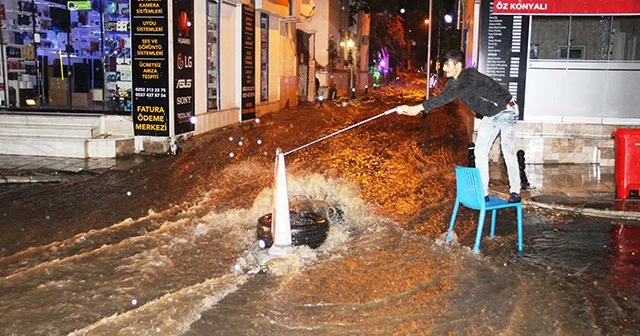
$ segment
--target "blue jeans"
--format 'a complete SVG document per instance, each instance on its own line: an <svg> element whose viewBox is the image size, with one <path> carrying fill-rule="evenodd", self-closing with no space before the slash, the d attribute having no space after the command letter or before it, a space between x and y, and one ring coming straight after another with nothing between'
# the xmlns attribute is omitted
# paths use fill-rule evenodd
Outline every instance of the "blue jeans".
<svg viewBox="0 0 640 336"><path fill-rule="evenodd" d="M480 173L483 185L485 195L489 195L489 153L494 142L499 133L501 137L501 147L507 171L510 189L510 193L520 193L521 185L519 167L515 150L515 126L519 113L518 104L513 106L502 111L497 115L490 117L485 117L479 121L475 146L475 164Z"/></svg>

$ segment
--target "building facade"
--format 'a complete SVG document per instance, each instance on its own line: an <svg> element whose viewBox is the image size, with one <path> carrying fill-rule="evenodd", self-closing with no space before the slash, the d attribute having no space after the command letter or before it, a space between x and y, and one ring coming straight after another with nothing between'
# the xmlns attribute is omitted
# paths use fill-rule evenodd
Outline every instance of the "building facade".
<svg viewBox="0 0 640 336"><path fill-rule="evenodd" d="M55 0L0 0L1 50L2 66L0 70L0 111L9 117L22 113L54 114L73 122L74 116L93 114L101 116L100 127L93 132L94 136L127 137L134 139L134 151L149 150L148 143L164 143L168 149L177 138L203 133L227 125L252 119L263 114L298 104L298 57L296 49L296 29L301 20L301 8L310 4L309 0L271 0L255 1L243 0L97 0L77 1ZM35 151L33 146L23 152L11 145L14 154L49 155ZM108 151L90 156L112 156L115 151ZM0 139L4 126L0 117Z"/></svg>
<svg viewBox="0 0 640 336"><path fill-rule="evenodd" d="M306 17L299 23L299 29L310 37L311 45L309 50L310 68L316 71L309 76L312 81L317 77L320 85L318 95L322 95L326 99L334 89L337 95L348 95L353 88L361 92L368 84L369 48L368 44L370 19L367 13L359 13L351 19L349 11L350 2L346 0L317 0L315 14L311 17ZM308 96L309 100L317 98L315 92L310 91Z"/></svg>
<svg viewBox="0 0 640 336"><path fill-rule="evenodd" d="M473 64L509 88L518 101L521 109L522 119L517 126L517 149L525 150L527 163L588 163L609 166L614 164L614 143L611 133L618 127L639 127L640 119L637 109L640 99L635 93L640 81L640 19L640 4L636 0L602 1L590 0L579 3L555 0L499 1L461 1L462 12L459 18L468 59L466 64ZM500 159L497 143L491 156L495 160Z"/></svg>

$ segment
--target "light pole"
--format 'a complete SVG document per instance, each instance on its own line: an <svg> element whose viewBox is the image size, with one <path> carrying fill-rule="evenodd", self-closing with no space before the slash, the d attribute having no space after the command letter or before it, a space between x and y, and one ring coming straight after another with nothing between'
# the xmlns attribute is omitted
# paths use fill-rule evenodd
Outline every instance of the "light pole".
<svg viewBox="0 0 640 336"><path fill-rule="evenodd" d="M432 24L432 14L433 0L429 0L429 8L428 31L427 54L427 71L426 76L427 74L426 95L426 99L429 99L430 94L429 93L430 71L431 51L432 29L431 30Z"/></svg>

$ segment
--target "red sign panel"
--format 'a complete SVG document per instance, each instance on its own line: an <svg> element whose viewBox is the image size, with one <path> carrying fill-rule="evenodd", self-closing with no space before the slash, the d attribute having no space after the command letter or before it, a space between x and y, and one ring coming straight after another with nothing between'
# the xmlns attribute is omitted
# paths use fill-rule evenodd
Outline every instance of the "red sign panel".
<svg viewBox="0 0 640 336"><path fill-rule="evenodd" d="M493 14L526 15L640 15L640 0L494 0Z"/></svg>

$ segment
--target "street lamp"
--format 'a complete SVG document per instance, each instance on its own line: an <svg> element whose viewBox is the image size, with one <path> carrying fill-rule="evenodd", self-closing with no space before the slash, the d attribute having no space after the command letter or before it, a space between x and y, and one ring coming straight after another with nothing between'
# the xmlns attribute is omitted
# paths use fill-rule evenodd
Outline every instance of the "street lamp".
<svg viewBox="0 0 640 336"><path fill-rule="evenodd" d="M426 99L430 98L429 97L429 89L430 71L431 51L432 29L431 30L432 25L428 23L434 22L432 20L432 16L433 0L429 0L429 16L427 24L428 24L428 32L427 55L427 71L426 76L427 74L426 95Z"/></svg>
<svg viewBox="0 0 640 336"><path fill-rule="evenodd" d="M445 14L444 19L447 24L451 24L453 20L453 16L450 14Z"/></svg>
<svg viewBox="0 0 640 336"><path fill-rule="evenodd" d="M344 48L345 49L346 57L346 63L350 71L349 81L349 85L350 87L354 87L355 82L354 75L354 60L353 49L355 46L355 42L350 38L345 41L340 42L340 46Z"/></svg>

